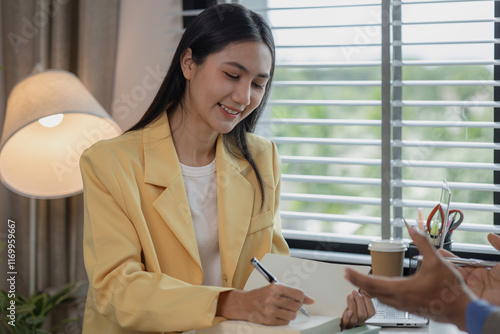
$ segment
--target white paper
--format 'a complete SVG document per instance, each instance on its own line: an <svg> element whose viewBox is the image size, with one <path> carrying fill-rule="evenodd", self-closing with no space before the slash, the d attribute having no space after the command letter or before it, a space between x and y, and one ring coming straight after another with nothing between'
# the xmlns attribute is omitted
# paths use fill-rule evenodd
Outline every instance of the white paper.
<svg viewBox="0 0 500 334"><path fill-rule="evenodd" d="M358 288L345 279L345 268L349 267L361 273L368 274L370 266L357 266L327 263L323 262L302 259L267 253L260 262L260 263L278 279L281 283L302 289L306 294L314 299L315 303L311 305L303 305L308 312L310 314L334 317L340 317L343 313L347 305L346 299L349 293ZM271 284L255 269L250 276L245 286L244 290L251 290Z"/></svg>

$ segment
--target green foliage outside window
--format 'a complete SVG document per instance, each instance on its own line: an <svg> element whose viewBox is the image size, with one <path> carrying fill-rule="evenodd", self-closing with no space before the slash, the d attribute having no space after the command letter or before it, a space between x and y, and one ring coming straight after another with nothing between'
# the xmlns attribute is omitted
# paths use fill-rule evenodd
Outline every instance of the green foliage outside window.
<svg viewBox="0 0 500 334"><path fill-rule="evenodd" d="M376 86L275 86L272 91L272 99L325 100L368 100L381 101L381 88ZM272 106L272 118L293 118L381 120L380 106ZM272 128L274 137L310 137L327 138L380 139L380 128L376 126L349 126L274 124ZM403 100L470 101L493 101L493 87L472 85L468 86L403 86ZM376 67L343 69L276 69L274 81L304 81L339 80L380 81L380 69ZM437 121L474 121L493 122L492 108L478 107L403 107L402 120ZM403 129L402 140L482 142L493 143L493 129L479 128L412 127ZM380 159L380 146L311 145L279 144L280 155ZM486 66L452 66L418 67L404 68L403 80L491 80L493 72ZM457 149L423 147L403 149L402 160L422 160L493 163L492 149ZM489 170L483 171L456 169L423 168L417 169L403 168L403 179L439 181L446 177L449 182L493 183L493 172ZM294 174L380 178L380 168L376 166L305 164L293 164L283 163L283 174ZM374 197L380 197L380 186L284 182L282 191L295 193ZM282 210L380 217L380 206L371 206L319 203L300 201L282 201ZM492 193L484 191L463 191L453 190L453 202L464 202L492 204ZM426 200L439 199L440 190L423 188L403 188L403 198ZM466 222L492 225L493 213L468 210L466 214ZM486 237L480 233L466 233L458 231L454 234L454 241L487 244ZM350 230L343 233L378 235L380 228L375 225L360 226L354 231ZM308 229L309 222L293 221L284 221L284 228ZM341 232L334 226L338 223L321 222L321 232ZM403 215L407 218L416 218L417 209L404 208ZM424 215L431 211L424 209Z"/></svg>

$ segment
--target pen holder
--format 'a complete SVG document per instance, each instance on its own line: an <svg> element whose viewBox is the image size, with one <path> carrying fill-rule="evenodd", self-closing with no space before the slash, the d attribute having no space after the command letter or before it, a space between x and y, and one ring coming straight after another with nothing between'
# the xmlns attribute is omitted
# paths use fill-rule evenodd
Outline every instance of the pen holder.
<svg viewBox="0 0 500 334"><path fill-rule="evenodd" d="M443 246L443 249L447 250L451 252L451 248L452 238L451 240L452 234L454 232L451 232L446 235ZM448 244L448 248L447 246Z"/></svg>
<svg viewBox="0 0 500 334"><path fill-rule="evenodd" d="M415 260L413 256L420 255L420 253L418 249L414 244L412 241L408 246L407 255L409 261L408 274L409 275L411 275L415 273L418 269L420 265L420 261ZM443 245L443 249L444 249L451 252L452 250L452 245L451 234L449 234L446 238L444 243Z"/></svg>
<svg viewBox="0 0 500 334"><path fill-rule="evenodd" d="M417 270L419 265L419 261L415 260L414 257L415 256L420 254L418 249L414 244L412 241L408 246L408 251L407 251L409 263L408 271L408 275L410 275L414 274Z"/></svg>

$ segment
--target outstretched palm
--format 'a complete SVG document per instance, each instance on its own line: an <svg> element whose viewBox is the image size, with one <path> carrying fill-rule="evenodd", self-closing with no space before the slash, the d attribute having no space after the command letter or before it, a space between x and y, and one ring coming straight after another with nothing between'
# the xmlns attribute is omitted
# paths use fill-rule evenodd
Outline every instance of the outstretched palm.
<svg viewBox="0 0 500 334"><path fill-rule="evenodd" d="M457 268L462 274L468 286L476 295L492 304L499 305L500 307L500 264L490 269L488 268L483 268L463 267ZM493 234L489 234L488 237L489 242L498 250L500 251L500 236Z"/></svg>
<svg viewBox="0 0 500 334"><path fill-rule="evenodd" d="M490 269L484 268L459 268L468 286L476 295L492 304L500 306L500 264Z"/></svg>

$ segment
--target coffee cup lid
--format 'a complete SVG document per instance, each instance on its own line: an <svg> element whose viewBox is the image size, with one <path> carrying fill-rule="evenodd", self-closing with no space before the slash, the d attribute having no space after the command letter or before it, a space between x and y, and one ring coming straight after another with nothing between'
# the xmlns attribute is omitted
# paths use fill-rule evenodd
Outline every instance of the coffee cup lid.
<svg viewBox="0 0 500 334"><path fill-rule="evenodd" d="M381 239L377 240L372 240L372 242L368 245L368 249L380 252L394 252L403 251L407 250L407 246L404 242L403 240L385 239L379 240Z"/></svg>

